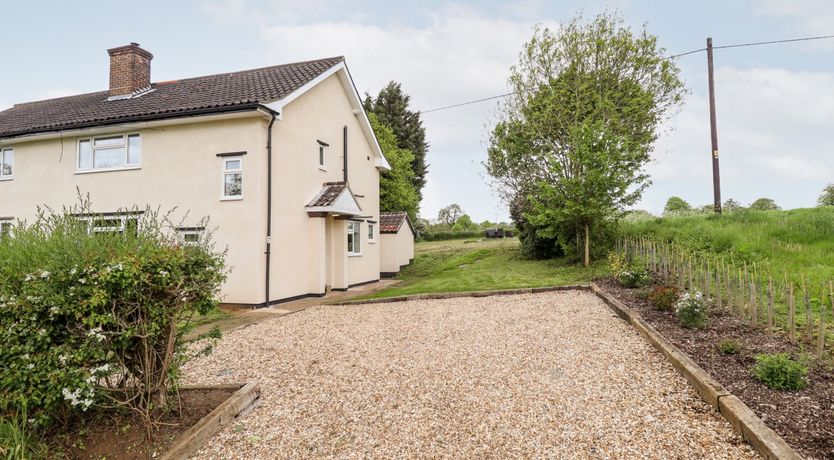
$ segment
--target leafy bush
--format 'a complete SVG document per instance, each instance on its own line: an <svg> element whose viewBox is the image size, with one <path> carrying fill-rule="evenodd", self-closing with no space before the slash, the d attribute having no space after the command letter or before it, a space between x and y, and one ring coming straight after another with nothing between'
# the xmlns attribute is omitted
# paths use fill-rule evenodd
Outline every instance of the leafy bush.
<svg viewBox="0 0 834 460"><path fill-rule="evenodd" d="M651 283L651 276L644 270L626 270L621 273L618 279L621 285L627 288L637 288L647 286Z"/></svg>
<svg viewBox="0 0 834 460"><path fill-rule="evenodd" d="M671 311L674 307L676 302L678 301L679 293L676 287L672 286L658 286L651 290L648 296L648 300L653 307L659 310L666 311Z"/></svg>
<svg viewBox="0 0 834 460"><path fill-rule="evenodd" d="M727 339L722 341L718 345L718 349L721 354L728 355L734 355L740 353L742 348L741 344L737 341L732 339Z"/></svg>
<svg viewBox="0 0 834 460"><path fill-rule="evenodd" d="M755 377L767 386L774 389L796 391L802 389L807 385L806 378L808 371L806 363L794 360L786 353L779 353L775 354L763 354L756 356L757 363L753 370Z"/></svg>
<svg viewBox="0 0 834 460"><path fill-rule="evenodd" d="M701 328L705 326L707 321L708 315L707 311L708 307L707 303L700 291L695 291L695 294L685 293L675 305L675 311L682 326L686 328Z"/></svg>
<svg viewBox="0 0 834 460"><path fill-rule="evenodd" d="M609 268L610 273L614 278L619 279L622 273L629 269L629 264L628 259L626 254L622 252L610 251L607 257Z"/></svg>
<svg viewBox="0 0 834 460"><path fill-rule="evenodd" d="M90 222L77 216L91 215L88 200L78 205L59 213L42 209L33 225L18 224L11 238L0 239L0 361L5 368L0 380L0 414L26 412L38 424L47 423L57 415L86 410L94 406L126 405L147 415L152 409L167 405L167 394L179 377L178 368L187 356L179 340L194 314L207 312L215 307L219 287L225 278L224 254L212 250L207 234L194 244L183 244L168 217L151 210L144 211L135 225L121 233L90 233Z"/></svg>

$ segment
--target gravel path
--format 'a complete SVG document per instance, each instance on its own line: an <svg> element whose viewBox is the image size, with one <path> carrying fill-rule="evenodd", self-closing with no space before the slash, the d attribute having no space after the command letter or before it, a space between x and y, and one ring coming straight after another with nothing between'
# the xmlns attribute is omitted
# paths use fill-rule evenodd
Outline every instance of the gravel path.
<svg viewBox="0 0 834 460"><path fill-rule="evenodd" d="M342 458L513 458L522 457L577 458L756 458L756 454L735 434L729 424L709 408L661 356L591 293L576 291L547 294L448 299L351 306L323 306L266 321L228 334L210 356L191 361L184 369L187 383L222 383L258 380L262 388L262 405L238 423L215 436L196 458L228 459L337 457Z"/></svg>

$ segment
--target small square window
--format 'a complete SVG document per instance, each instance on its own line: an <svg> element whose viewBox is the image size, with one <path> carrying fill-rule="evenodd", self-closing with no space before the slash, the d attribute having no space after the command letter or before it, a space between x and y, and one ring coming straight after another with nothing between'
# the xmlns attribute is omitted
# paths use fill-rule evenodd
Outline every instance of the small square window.
<svg viewBox="0 0 834 460"><path fill-rule="evenodd" d="M347 221L347 251L349 255L361 255L360 222L354 221Z"/></svg>
<svg viewBox="0 0 834 460"><path fill-rule="evenodd" d="M14 150L10 148L0 150L0 179L9 179L13 177L14 161Z"/></svg>
<svg viewBox="0 0 834 460"><path fill-rule="evenodd" d="M13 220L9 218L0 219L0 239L11 236L13 227Z"/></svg>
<svg viewBox="0 0 834 460"><path fill-rule="evenodd" d="M222 198L227 200L238 199L242 199L243 195L242 184L242 179L243 169L242 165L243 157L229 157L223 159L222 190Z"/></svg>
<svg viewBox="0 0 834 460"><path fill-rule="evenodd" d="M318 149L317 160L319 169L326 170L327 150L329 145L326 143L319 140L317 145Z"/></svg>
<svg viewBox="0 0 834 460"><path fill-rule="evenodd" d="M199 244L202 238L203 228L178 228L181 238L183 244L190 246Z"/></svg>

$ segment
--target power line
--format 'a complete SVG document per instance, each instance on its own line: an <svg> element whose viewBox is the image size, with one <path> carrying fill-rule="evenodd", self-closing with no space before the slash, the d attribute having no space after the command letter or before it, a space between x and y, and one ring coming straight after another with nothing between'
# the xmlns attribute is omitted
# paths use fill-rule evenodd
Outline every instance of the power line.
<svg viewBox="0 0 834 460"><path fill-rule="evenodd" d="M790 39L768 41L756 42L737 44L717 46L714 46L714 49L720 49L733 48L764 45L806 41L826 39L834 38L834 35L826 35L822 36L807 37Z"/></svg>
<svg viewBox="0 0 834 460"><path fill-rule="evenodd" d="M509 93L503 94L480 99L476 100L469 101L457 104L435 108L428 110L422 111L419 113L423 114L443 110L454 108L477 103L486 101L505 97L516 94L514 91Z"/></svg>
<svg viewBox="0 0 834 460"><path fill-rule="evenodd" d="M755 42L726 45L714 46L713 49L724 49L746 47L787 43L817 40L834 38L834 35L822 35L824 36L803 37L799 38L778 40ZM434 108L418 112L423 114L450 109L473 104L506 97L517 94L516 92L512 92L484 98L460 103L451 105ZM706 51L708 48L700 48L681 53L664 57L663 59L672 59Z"/></svg>

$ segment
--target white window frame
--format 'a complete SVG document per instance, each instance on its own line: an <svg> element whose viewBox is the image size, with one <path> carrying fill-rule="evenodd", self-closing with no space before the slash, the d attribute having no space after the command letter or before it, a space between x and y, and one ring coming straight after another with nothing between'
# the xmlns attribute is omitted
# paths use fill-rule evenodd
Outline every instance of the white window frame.
<svg viewBox="0 0 834 460"><path fill-rule="evenodd" d="M204 231L204 228L177 228L181 241L184 246L195 246L199 245L200 240ZM186 236L197 235L197 241L187 241Z"/></svg>
<svg viewBox="0 0 834 460"><path fill-rule="evenodd" d="M14 160L14 148L2 148L0 151L0 181L5 181L14 179L14 167L15 169ZM7 153L11 153L12 165L12 169L10 174L6 174L4 173L6 157Z"/></svg>
<svg viewBox="0 0 834 460"><path fill-rule="evenodd" d="M361 238L361 222L359 221L348 220L346 226L346 246L348 257L362 256L361 247L362 249ZM350 246L350 238L347 237L352 235L353 245L352 249Z"/></svg>
<svg viewBox="0 0 834 460"><path fill-rule="evenodd" d="M368 224L368 243L373 244L376 242L375 237L375 230L376 225L374 223L370 222Z"/></svg>
<svg viewBox="0 0 834 460"><path fill-rule="evenodd" d="M316 161L318 168L323 171L327 171L327 152L330 145L322 141L317 141Z"/></svg>
<svg viewBox="0 0 834 460"><path fill-rule="evenodd" d="M142 135L138 132L130 132L121 134L111 134L92 137L78 138L76 145L76 174L83 174L114 171L132 170L141 169L142 143ZM102 150L111 149L115 147L124 147L124 162L122 166L103 168L95 168L95 155L97 150ZM128 163L130 155L128 138L135 136L139 138L139 153L140 157L138 163ZM89 142L90 146L90 168L81 168L81 146L83 142ZM114 144L96 148L95 141L114 137L122 137L122 144L118 145Z"/></svg>
<svg viewBox="0 0 834 460"><path fill-rule="evenodd" d="M108 214L85 216L81 217L81 219L87 222L89 234L98 233L124 233L127 228L127 222L130 220L136 220L137 231L141 223L141 215L133 213L128 213L124 214ZM115 226L103 227L94 226L96 220L108 220L119 221L119 224Z"/></svg>
<svg viewBox="0 0 834 460"><path fill-rule="evenodd" d="M244 196L243 191L243 175L244 171L243 160L243 155L239 156L227 156L221 157L222 161L222 169L220 185L221 187L221 201L229 201L242 200ZM226 195L225 181L227 175L232 175L235 174L240 174L241 178L241 193L238 195ZM231 161L239 161L240 167L237 169L229 169L227 164Z"/></svg>
<svg viewBox="0 0 834 460"><path fill-rule="evenodd" d="M3 238L7 236L13 236L14 218L9 217L0 218L0 238Z"/></svg>

